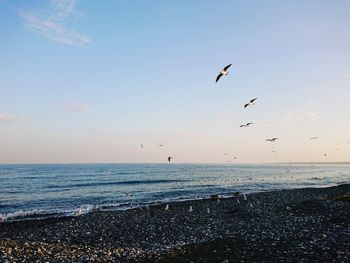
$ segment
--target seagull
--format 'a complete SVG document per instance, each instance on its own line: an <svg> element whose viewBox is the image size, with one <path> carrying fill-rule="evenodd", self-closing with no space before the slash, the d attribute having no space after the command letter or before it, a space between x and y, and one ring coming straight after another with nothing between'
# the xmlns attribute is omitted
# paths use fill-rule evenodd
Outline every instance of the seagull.
<svg viewBox="0 0 350 263"><path fill-rule="evenodd" d="M232 64L227 65L226 67L224 67L222 71L221 70L216 79L216 81L217 83L219 79L224 75L228 75L229 72L228 69Z"/></svg>
<svg viewBox="0 0 350 263"><path fill-rule="evenodd" d="M210 211L210 208L207 208L207 212L209 215Z"/></svg>
<svg viewBox="0 0 350 263"><path fill-rule="evenodd" d="M239 126L241 127L239 128L244 127L248 127L254 123L248 122L250 123L247 123Z"/></svg>
<svg viewBox="0 0 350 263"><path fill-rule="evenodd" d="M193 210L191 205L189 208L189 209L190 214Z"/></svg>
<svg viewBox="0 0 350 263"><path fill-rule="evenodd" d="M325 152L324 156L326 157L327 155Z"/></svg>
<svg viewBox="0 0 350 263"><path fill-rule="evenodd" d="M276 154L276 151L274 150L271 151Z"/></svg>
<svg viewBox="0 0 350 263"><path fill-rule="evenodd" d="M161 147L165 145L164 144L161 144L157 147Z"/></svg>
<svg viewBox="0 0 350 263"><path fill-rule="evenodd" d="M165 208L165 211L169 209L169 205L167 204Z"/></svg>
<svg viewBox="0 0 350 263"><path fill-rule="evenodd" d="M143 144L139 145L142 147L140 148L144 148Z"/></svg>
<svg viewBox="0 0 350 263"><path fill-rule="evenodd" d="M247 198L245 194L243 194L243 197L246 202Z"/></svg>
<svg viewBox="0 0 350 263"><path fill-rule="evenodd" d="M312 137L308 139L312 140L315 140L319 138L320 137Z"/></svg>
<svg viewBox="0 0 350 263"><path fill-rule="evenodd" d="M172 158L170 155L168 158L168 162L170 162Z"/></svg>
<svg viewBox="0 0 350 263"><path fill-rule="evenodd" d="M237 159L236 155L235 157L234 155L234 159Z"/></svg>
<svg viewBox="0 0 350 263"><path fill-rule="evenodd" d="M257 98L255 98L251 100L246 104L245 104L244 108L248 107L249 106L255 105L255 100L256 102Z"/></svg>
<svg viewBox="0 0 350 263"><path fill-rule="evenodd" d="M273 137L275 138L267 139L264 141L274 142L279 138Z"/></svg>

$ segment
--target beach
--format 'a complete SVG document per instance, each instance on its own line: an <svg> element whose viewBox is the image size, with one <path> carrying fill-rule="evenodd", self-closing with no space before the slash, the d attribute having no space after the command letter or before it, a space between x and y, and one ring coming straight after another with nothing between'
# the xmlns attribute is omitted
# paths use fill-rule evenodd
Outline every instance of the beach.
<svg viewBox="0 0 350 263"><path fill-rule="evenodd" d="M350 203L344 194L350 192L350 183L338 186L323 188L310 188L253 193L245 196L232 193L232 197L217 200L208 196L208 199L168 203L170 208L165 210L166 204L160 204L147 207L142 207L121 211L97 211L78 216L36 220L31 220L0 223L0 262L350 262Z"/></svg>

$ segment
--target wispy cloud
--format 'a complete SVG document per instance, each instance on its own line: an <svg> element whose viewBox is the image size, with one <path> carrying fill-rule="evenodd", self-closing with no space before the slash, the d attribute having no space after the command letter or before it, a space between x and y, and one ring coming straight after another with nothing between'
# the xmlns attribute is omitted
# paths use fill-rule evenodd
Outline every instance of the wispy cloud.
<svg viewBox="0 0 350 263"><path fill-rule="evenodd" d="M73 103L68 103L63 105L59 108L59 109L66 112L87 112L91 110L91 108L85 105Z"/></svg>
<svg viewBox="0 0 350 263"><path fill-rule="evenodd" d="M303 108L296 108L286 113L284 120L287 124L288 123L299 121L315 121L320 119L321 117L321 115L319 111L311 109Z"/></svg>
<svg viewBox="0 0 350 263"><path fill-rule="evenodd" d="M80 33L73 30L67 29L64 24L64 20L72 16L77 13L74 8L77 0L51 0L49 10L45 10L45 13L50 13L43 16L39 16L25 10L20 10L20 14L26 23L26 27L31 30L52 40L60 43L65 44L79 46L85 45L90 43L90 38Z"/></svg>
<svg viewBox="0 0 350 263"><path fill-rule="evenodd" d="M17 120L19 119L15 116L7 114L0 113L0 122L5 122Z"/></svg>

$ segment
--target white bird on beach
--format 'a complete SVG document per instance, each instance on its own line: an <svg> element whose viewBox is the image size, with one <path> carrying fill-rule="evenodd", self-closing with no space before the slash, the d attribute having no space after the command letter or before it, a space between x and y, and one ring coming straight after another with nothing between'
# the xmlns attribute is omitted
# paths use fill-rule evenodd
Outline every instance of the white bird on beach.
<svg viewBox="0 0 350 263"><path fill-rule="evenodd" d="M169 209L169 205L168 204L166 205L164 210L167 211Z"/></svg>
<svg viewBox="0 0 350 263"><path fill-rule="evenodd" d="M210 208L207 208L207 212L209 215L210 211Z"/></svg>
<svg viewBox="0 0 350 263"><path fill-rule="evenodd" d="M191 213L193 210L192 206L189 207L189 212Z"/></svg>
<svg viewBox="0 0 350 263"><path fill-rule="evenodd" d="M275 137L274 138L268 139L267 139L264 141L274 142L279 139Z"/></svg>
<svg viewBox="0 0 350 263"><path fill-rule="evenodd" d="M224 75L228 75L229 72L228 69L232 64L231 64L227 65L227 66L222 69L224 70L221 70L216 79L216 81L217 83L219 79Z"/></svg>
<svg viewBox="0 0 350 263"><path fill-rule="evenodd" d="M243 194L243 197L246 202L247 198L245 194Z"/></svg>
<svg viewBox="0 0 350 263"><path fill-rule="evenodd" d="M248 123L240 125L240 128L244 127L248 127L253 124L252 122L248 122Z"/></svg>
<svg viewBox="0 0 350 263"><path fill-rule="evenodd" d="M257 98L255 98L251 100L246 104L245 104L244 108L248 107L249 106L255 105L255 100L256 102Z"/></svg>

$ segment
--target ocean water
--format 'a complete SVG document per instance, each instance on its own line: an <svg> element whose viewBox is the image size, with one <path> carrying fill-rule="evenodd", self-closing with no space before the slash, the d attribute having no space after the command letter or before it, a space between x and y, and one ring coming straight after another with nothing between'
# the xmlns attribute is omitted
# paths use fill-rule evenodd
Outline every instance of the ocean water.
<svg viewBox="0 0 350 263"><path fill-rule="evenodd" d="M220 165L202 164L48 164L46 165L0 165L0 221L5 221L79 215L96 210L125 209L149 204L170 202L178 200L199 199L215 193L227 196L236 191L248 193L271 190L310 187L324 187L350 182L350 164L316 164L239 165L235 164Z"/></svg>

